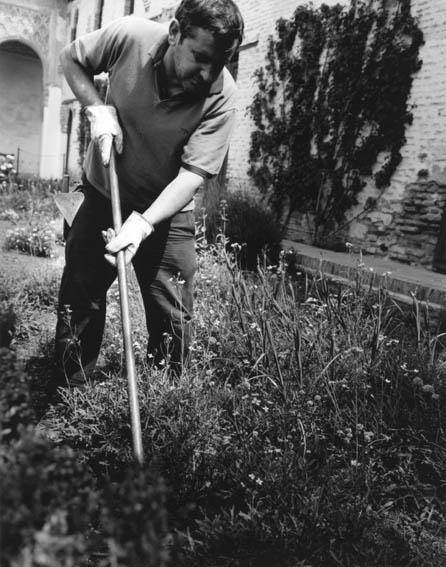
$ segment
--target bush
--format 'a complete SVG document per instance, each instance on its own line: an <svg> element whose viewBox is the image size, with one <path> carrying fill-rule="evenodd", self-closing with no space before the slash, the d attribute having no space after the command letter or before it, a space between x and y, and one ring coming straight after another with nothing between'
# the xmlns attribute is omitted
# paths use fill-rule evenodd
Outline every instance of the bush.
<svg viewBox="0 0 446 567"><path fill-rule="evenodd" d="M259 257L266 250L270 262L276 263L280 249L281 233L273 214L268 207L252 194L237 191L229 193L225 196L225 200L221 201L219 210L215 205L207 212L207 219L206 236L209 241L214 242L219 232L224 233L230 244L236 244L243 245L239 255L242 267L252 270L256 269Z"/></svg>
<svg viewBox="0 0 446 567"><path fill-rule="evenodd" d="M75 538L68 542L67 537L86 532L96 507L93 480L85 466L72 449L65 447L55 447L44 439L29 433L0 453L0 496L2 513L0 517L0 531L2 538L3 566L18 565L17 559L20 554L34 556L37 551L51 553L42 540L54 536L65 538L62 554L68 555L68 546L73 553L84 551L85 545L79 545L83 537ZM61 564L54 559L53 563L42 563L50 567ZM49 541L50 547L54 545L55 541Z"/></svg>
<svg viewBox="0 0 446 567"><path fill-rule="evenodd" d="M20 216L14 209L10 208L9 208L1 212L0 213L0 220L4 220L9 221L15 223L19 220Z"/></svg>
<svg viewBox="0 0 446 567"><path fill-rule="evenodd" d="M61 190L58 184L52 181L36 180L25 180L23 185L18 186L14 185L11 191L6 194L0 195L0 201L2 210L11 210L22 217L32 216L33 218L37 215L54 219L60 216L59 211L55 203L54 196L55 192Z"/></svg>
<svg viewBox="0 0 446 567"><path fill-rule="evenodd" d="M29 378L24 371L22 364L17 361L15 353L5 348L0 349L0 437L2 441L8 441L20 437L20 431L35 420L34 412L31 407L30 401Z"/></svg>
<svg viewBox="0 0 446 567"><path fill-rule="evenodd" d="M148 471L129 466L122 480L118 483L108 483L104 491L101 507L101 531L108 541L109 557L113 565L140 567L163 567L167 565L169 557L169 552L166 544L169 538L167 527L166 489L162 479Z"/></svg>
<svg viewBox="0 0 446 567"><path fill-rule="evenodd" d="M35 256L53 258L56 241L56 234L45 224L37 224L26 227L19 227L7 231L5 242L4 246L6 250L15 250Z"/></svg>
<svg viewBox="0 0 446 567"><path fill-rule="evenodd" d="M4 348L9 347L12 339L15 328L16 321L16 317L13 309L11 305L6 302L6 297L2 297L1 288L0 290L0 349Z"/></svg>

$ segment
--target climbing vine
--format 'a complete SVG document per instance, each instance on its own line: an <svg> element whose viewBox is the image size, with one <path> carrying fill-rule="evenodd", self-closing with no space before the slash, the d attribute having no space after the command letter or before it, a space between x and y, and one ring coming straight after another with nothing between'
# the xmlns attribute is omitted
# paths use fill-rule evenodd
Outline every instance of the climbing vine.
<svg viewBox="0 0 446 567"><path fill-rule="evenodd" d="M249 173L261 191L267 195L278 217L285 227L294 211L306 213L313 221L315 243L326 244L329 236L345 219L346 212L358 202L357 197L372 174L377 188L382 190L389 185L393 174L401 159L401 149L405 142L405 129L412 121L409 99L413 75L420 67L419 50L423 42L423 35L411 13L411 0L383 0L368 2L351 0L349 7L340 6L315 8L311 5L299 6L290 20L280 19L276 25L276 36L269 39L266 65L256 72L258 91L250 108L255 127L251 139ZM367 206L373 208L373 201L369 200Z"/></svg>
<svg viewBox="0 0 446 567"><path fill-rule="evenodd" d="M85 112L85 107L82 106L80 110L77 135L79 151L79 157L78 162L81 167L83 167L85 155L88 148L89 143L91 139L89 122ZM105 101L108 87L108 77L96 77L94 80L94 84L102 101Z"/></svg>

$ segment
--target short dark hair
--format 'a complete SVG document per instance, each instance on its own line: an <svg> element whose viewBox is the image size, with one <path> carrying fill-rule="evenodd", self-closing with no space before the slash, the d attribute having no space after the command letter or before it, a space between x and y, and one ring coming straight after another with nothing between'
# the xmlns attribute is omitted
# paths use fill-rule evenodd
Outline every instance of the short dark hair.
<svg viewBox="0 0 446 567"><path fill-rule="evenodd" d="M208 30L213 34L216 40L223 50L229 50L233 45L236 40L240 46L243 39L244 25L243 18L237 5L231 0L182 0L175 13L175 18L179 21L181 37L190 37L193 33L193 27L199 27Z"/></svg>

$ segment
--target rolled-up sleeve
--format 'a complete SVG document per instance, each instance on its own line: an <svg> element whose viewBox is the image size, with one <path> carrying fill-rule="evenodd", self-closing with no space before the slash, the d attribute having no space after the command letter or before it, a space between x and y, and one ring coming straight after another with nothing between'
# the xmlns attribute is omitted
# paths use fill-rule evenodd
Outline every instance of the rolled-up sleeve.
<svg viewBox="0 0 446 567"><path fill-rule="evenodd" d="M132 36L131 29L138 25L137 18L125 17L114 21L104 27L82 36L73 41L70 45L71 56L83 67L91 73L96 75L105 72L109 72L119 57L128 38Z"/></svg>

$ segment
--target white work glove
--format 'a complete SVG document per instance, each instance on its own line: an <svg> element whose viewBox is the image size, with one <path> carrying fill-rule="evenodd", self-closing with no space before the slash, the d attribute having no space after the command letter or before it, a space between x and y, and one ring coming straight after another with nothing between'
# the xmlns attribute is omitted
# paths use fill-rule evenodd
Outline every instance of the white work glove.
<svg viewBox="0 0 446 567"><path fill-rule="evenodd" d="M117 153L122 153L123 145L123 136L115 108L110 105L91 105L86 107L86 114L91 126L91 136L94 142L98 145L101 155L102 164L106 167L109 165L112 145L114 143Z"/></svg>
<svg viewBox="0 0 446 567"><path fill-rule="evenodd" d="M129 264L133 257L136 253L142 241L146 239L149 235L153 233L154 229L152 225L144 216L134 210L122 226L117 236L111 227L106 231L102 231L102 235L106 243L105 249L108 253L105 254L105 258L111 265L116 266L116 255L118 251L125 250L125 264Z"/></svg>

